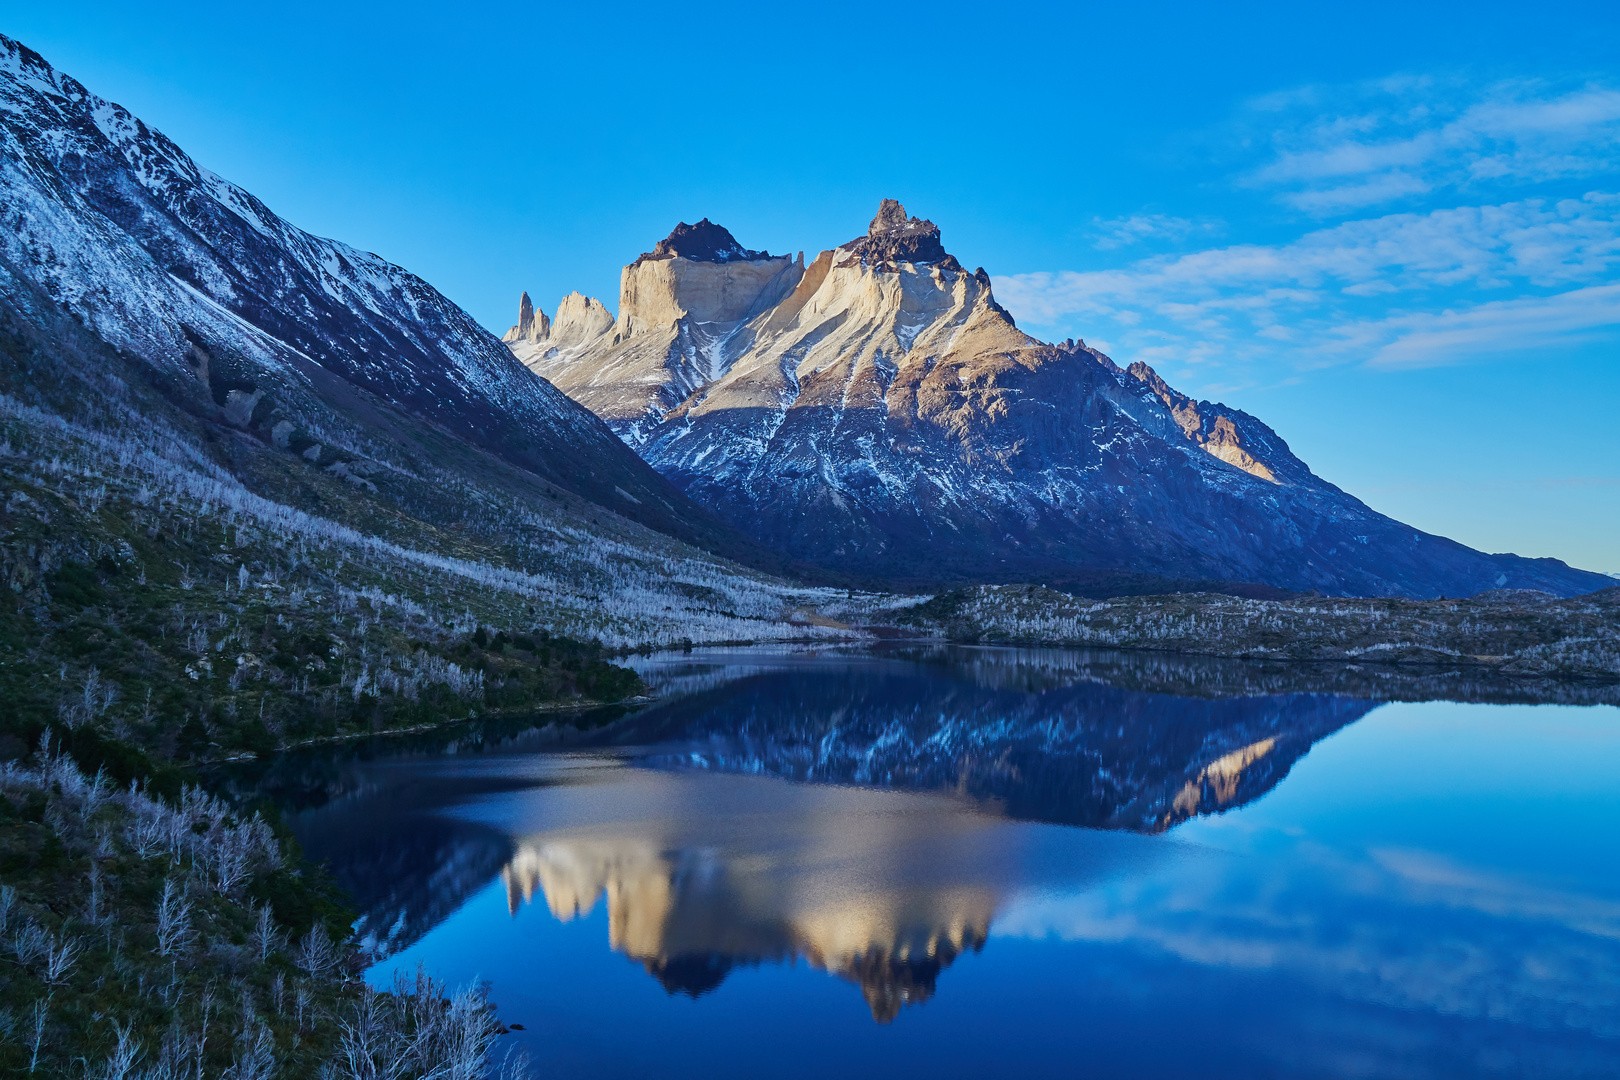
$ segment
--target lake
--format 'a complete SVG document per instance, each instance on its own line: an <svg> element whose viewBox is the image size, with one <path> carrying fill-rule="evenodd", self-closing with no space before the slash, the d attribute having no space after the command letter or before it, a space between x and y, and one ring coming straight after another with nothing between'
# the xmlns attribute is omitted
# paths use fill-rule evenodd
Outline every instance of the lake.
<svg viewBox="0 0 1620 1080"><path fill-rule="evenodd" d="M885 650L781 649L702 650L631 660L658 694L654 704L542 727L514 722L284 757L234 778L279 798L301 843L356 895L377 985L419 964L455 984L481 978L546 1077L928 1076L933 1077L1572 1077L1620 1075L1620 722L1614 704L1525 704L1535 700L1604 701L1611 691L1529 687L1371 669L1306 670L1103 653L905 646Z"/></svg>

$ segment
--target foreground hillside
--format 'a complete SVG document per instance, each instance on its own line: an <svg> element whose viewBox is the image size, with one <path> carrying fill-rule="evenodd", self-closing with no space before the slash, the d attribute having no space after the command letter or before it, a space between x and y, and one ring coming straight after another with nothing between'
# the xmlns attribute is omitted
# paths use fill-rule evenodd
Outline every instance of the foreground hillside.
<svg viewBox="0 0 1620 1080"><path fill-rule="evenodd" d="M315 1076L339 1080L483 1076L502 1028L482 988L463 988L451 995L424 973L396 980L392 993L376 993L356 978L358 957L347 939L349 914L328 883L298 868L295 845L260 818L188 787L161 800L134 784L126 789L103 770L90 777L44 739L29 765L10 762L0 771L0 952L8 962L0 978L0 1067L7 1075L145 1080L216 1077L234 1080L286 1080ZM525 1057L509 1055L498 1070L504 1080L530 1075Z"/></svg>
<svg viewBox="0 0 1620 1080"><path fill-rule="evenodd" d="M526 303L506 340L517 357L591 409L675 485L749 535L803 560L893 584L1042 581L1080 590L1169 591L1200 581L1222 589L1244 582L1299 592L1428 597L1510 586L1570 595L1604 587L1608 580L1556 562L1482 553L1392 520L1312 473L1269 426L1245 412L1180 394L1143 363L1123 369L1084 342L1043 343L1020 331L994 297L988 274L969 271L943 247L939 228L886 199L863 235L808 260L748 250L713 222L683 225L623 270L617 315L577 294L565 299L552 320Z"/></svg>
<svg viewBox="0 0 1620 1080"><path fill-rule="evenodd" d="M413 518L376 493L227 429L188 416L139 386L126 361L39 304L23 320L1 300L0 369L0 566L12 598L0 609L0 724L14 751L31 745L44 725L91 726L165 757L198 758L273 747L313 737L634 694L635 677L602 661L602 648L669 646L690 642L797 638L835 633L794 613L844 594L790 589L635 525L560 499L531 504L464 481L465 506L453 527Z"/></svg>

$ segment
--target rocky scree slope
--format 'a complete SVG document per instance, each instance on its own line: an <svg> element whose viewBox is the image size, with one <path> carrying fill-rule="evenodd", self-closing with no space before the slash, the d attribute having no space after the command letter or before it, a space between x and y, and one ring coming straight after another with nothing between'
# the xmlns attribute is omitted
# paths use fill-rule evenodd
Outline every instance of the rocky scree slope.
<svg viewBox="0 0 1620 1080"><path fill-rule="evenodd" d="M1043 581L1062 584L1135 575L1182 581L1255 582L1287 590L1347 595L1462 596L1493 587L1535 588L1569 596L1612 583L1559 562L1482 553L1383 516L1313 473L1267 425L1240 411L1179 394L1144 363L1123 369L1084 342L1042 343L1023 333L995 299L985 271L968 272L942 246L938 227L886 199L864 235L809 261L748 251L712 222L682 227L623 270L617 318L598 301L572 294L545 335L532 317L507 336L522 362L601 416L629 445L688 494L758 540L803 559L897 583Z"/></svg>
<svg viewBox="0 0 1620 1080"><path fill-rule="evenodd" d="M627 451L599 420L515 362L497 340L423 280L377 256L310 235L282 220L251 194L199 166L170 140L123 109L94 95L17 42L0 36L0 261L10 276L34 286L111 346L148 364L148 379L210 419L331 466L333 438L345 427L382 438L416 432L413 456L431 461L447 435L628 518L712 548L765 558Z"/></svg>

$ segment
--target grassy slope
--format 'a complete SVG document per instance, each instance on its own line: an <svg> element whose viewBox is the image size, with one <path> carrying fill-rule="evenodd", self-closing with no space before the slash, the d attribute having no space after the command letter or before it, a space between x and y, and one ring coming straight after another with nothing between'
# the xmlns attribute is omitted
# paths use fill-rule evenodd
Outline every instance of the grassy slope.
<svg viewBox="0 0 1620 1080"><path fill-rule="evenodd" d="M85 725L168 760L264 750L314 737L432 723L481 711L530 709L586 698L611 701L640 692L634 673L603 661L601 647L544 631L509 634L486 627L528 625L520 598L434 575L344 546L280 534L232 510L110 485L105 477L24 452L14 440L0 463L0 571L10 588L11 602L0 609L0 735L13 755L32 745L46 724L73 730Z"/></svg>

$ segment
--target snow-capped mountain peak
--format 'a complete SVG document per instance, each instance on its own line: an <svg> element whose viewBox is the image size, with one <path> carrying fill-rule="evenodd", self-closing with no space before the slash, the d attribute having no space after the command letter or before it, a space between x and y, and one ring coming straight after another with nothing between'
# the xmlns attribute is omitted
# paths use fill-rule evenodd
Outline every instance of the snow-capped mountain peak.
<svg viewBox="0 0 1620 1080"><path fill-rule="evenodd" d="M943 246L939 227L885 198L864 234L805 263L743 250L747 257L708 262L668 242L624 269L617 322L586 341L512 343L518 358L596 413L676 485L744 531L801 559L889 580L1113 581L1121 575L1163 583L1225 581L1343 594L1465 595L1507 582L1564 593L1598 589L1605 580L1552 561L1483 554L1390 520L1313 474L1266 424L1238 410L1181 395L1144 363L1124 369L1084 342L1043 343L1018 330L982 269L970 274Z"/></svg>

